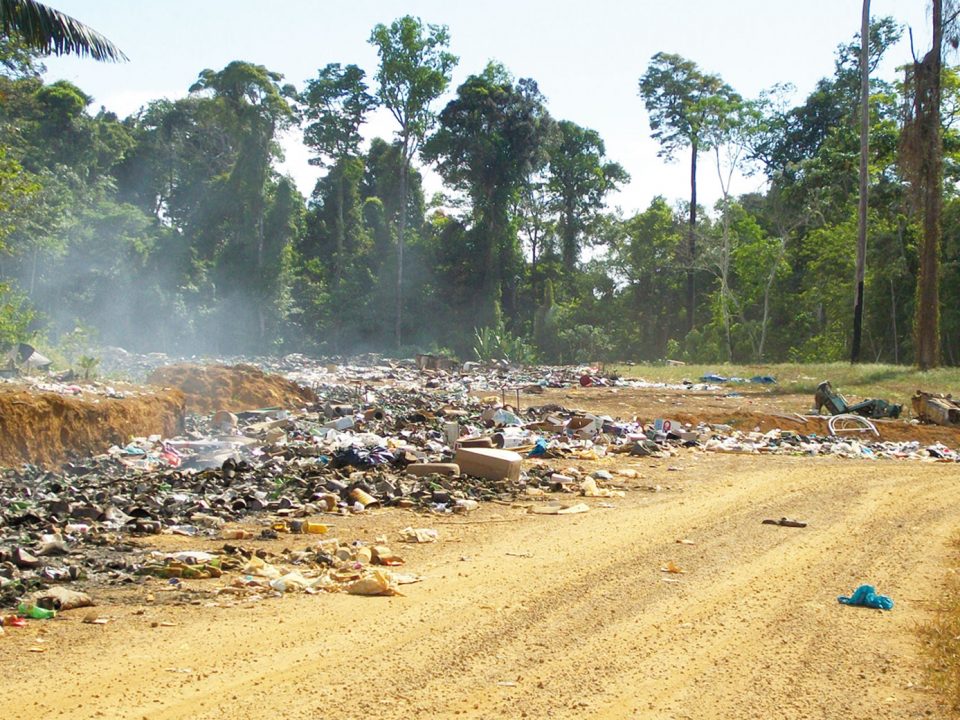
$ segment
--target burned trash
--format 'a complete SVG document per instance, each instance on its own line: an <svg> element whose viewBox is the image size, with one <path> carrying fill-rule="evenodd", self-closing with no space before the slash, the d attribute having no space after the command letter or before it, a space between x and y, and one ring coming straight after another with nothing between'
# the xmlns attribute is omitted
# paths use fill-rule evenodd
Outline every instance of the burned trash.
<svg viewBox="0 0 960 720"><path fill-rule="evenodd" d="M843 395L835 392L829 380L819 383L815 395L813 412L819 415L824 407L829 415L837 415L854 414L873 419L889 418L894 419L899 417L902 411L902 406L882 399L871 399L850 405Z"/></svg>
<svg viewBox="0 0 960 720"><path fill-rule="evenodd" d="M952 395L936 394L917 390L911 401L913 412L921 422L926 422L946 426L960 426L960 404L953 400Z"/></svg>

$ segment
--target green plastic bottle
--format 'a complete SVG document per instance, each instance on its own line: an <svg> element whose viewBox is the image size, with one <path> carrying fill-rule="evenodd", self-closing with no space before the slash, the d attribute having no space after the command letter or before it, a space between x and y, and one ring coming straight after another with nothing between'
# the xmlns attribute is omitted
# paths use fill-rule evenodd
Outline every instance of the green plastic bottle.
<svg viewBox="0 0 960 720"><path fill-rule="evenodd" d="M18 606L17 610L20 615L33 619L48 619L55 618L57 614L55 610L42 608L33 603L29 603L21 602Z"/></svg>

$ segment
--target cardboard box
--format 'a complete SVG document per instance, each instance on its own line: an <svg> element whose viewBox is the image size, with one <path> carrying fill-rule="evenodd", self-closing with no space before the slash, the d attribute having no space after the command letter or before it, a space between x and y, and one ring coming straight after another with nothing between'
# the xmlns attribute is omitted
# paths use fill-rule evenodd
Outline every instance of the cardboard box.
<svg viewBox="0 0 960 720"><path fill-rule="evenodd" d="M457 451L454 459L463 474L494 480L509 480L515 482L519 480L522 458L520 454L507 450L480 448L467 448L461 447Z"/></svg>

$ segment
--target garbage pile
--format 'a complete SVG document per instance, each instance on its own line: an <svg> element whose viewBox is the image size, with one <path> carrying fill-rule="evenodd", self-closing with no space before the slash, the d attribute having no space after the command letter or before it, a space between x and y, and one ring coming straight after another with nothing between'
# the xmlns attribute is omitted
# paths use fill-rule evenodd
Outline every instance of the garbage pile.
<svg viewBox="0 0 960 720"><path fill-rule="evenodd" d="M384 537L371 544L326 537L338 516L368 513L382 507L406 508L424 515L473 513L482 502L531 502L533 512L558 515L585 512L591 507L580 498L617 498L623 493L613 471L582 471L578 464L618 455L664 458L687 452L749 453L956 462L959 454L944 446L883 442L863 436L826 437L783 430L744 432L722 424L676 422L670 419L623 419L532 401L546 386L589 386L582 378L637 387L666 386L597 376L587 368L482 368L468 363L457 369L420 370L412 363L334 365L290 355L266 366L311 389L317 401L299 409L263 408L189 416L181 437L141 437L100 455L70 462L54 473L27 464L0 474L0 606L14 606L30 593L73 582L128 583L150 578L174 581L228 577L218 593L238 597L261 597L276 593L335 591L389 595L418 577L384 569L403 563ZM226 540L222 553L155 555L141 541L160 533ZM306 549L272 557L255 543L287 533L317 536ZM412 527L402 541L431 541L431 529ZM703 390L718 386L685 382L676 388ZM256 524L256 531L231 527L237 523ZM558 469L547 460L570 462Z"/></svg>

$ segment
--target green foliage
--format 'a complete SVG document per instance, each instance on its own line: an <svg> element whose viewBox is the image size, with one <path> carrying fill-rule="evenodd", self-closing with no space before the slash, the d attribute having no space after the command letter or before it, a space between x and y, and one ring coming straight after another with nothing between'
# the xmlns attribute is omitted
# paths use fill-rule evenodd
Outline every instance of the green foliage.
<svg viewBox="0 0 960 720"><path fill-rule="evenodd" d="M598 218L606 196L617 189L618 185L629 181L629 175L619 164L605 160L605 145L596 131L580 127L571 121L560 121L550 136L546 150L549 157L549 172L547 188L551 194L552 205L558 217L557 230L561 240L561 250L564 267L569 274L573 271L578 260L583 235Z"/></svg>
<svg viewBox="0 0 960 720"><path fill-rule="evenodd" d="M0 4L0 27L4 36L15 35L26 45L47 54L63 55L76 54L100 61L124 61L128 59L111 41L91 28L65 14L33 0L3 0Z"/></svg>
<svg viewBox="0 0 960 720"><path fill-rule="evenodd" d="M96 378L97 370L100 363L100 359L92 356L82 355L77 359L77 365L80 370L81 379L85 381L90 381Z"/></svg>
<svg viewBox="0 0 960 720"><path fill-rule="evenodd" d="M659 52L652 57L647 70L639 82L639 90L650 118L651 136L661 144L659 154L666 158L673 158L679 149L692 145L698 145L703 149L709 149L707 132L712 121L720 116L716 111L716 102L737 97L735 92L716 75L705 73L693 62L675 54Z"/></svg>
<svg viewBox="0 0 960 720"><path fill-rule="evenodd" d="M474 329L474 340L473 353L477 360L484 362L504 360L516 364L533 364L536 360L536 355L531 345L525 340L507 331L501 321L496 326L488 326Z"/></svg>
<svg viewBox="0 0 960 720"><path fill-rule="evenodd" d="M0 347L8 348L16 343L30 339L30 329L36 318L36 313L25 295L13 289L8 284L2 283L0 287Z"/></svg>
<svg viewBox="0 0 960 720"><path fill-rule="evenodd" d="M367 92L363 70L355 65L342 66L338 63L331 63L320 70L317 78L308 81L305 89L298 97L303 118L311 122L304 128L304 143L321 156L310 161L315 164L321 164L324 156L336 160L357 154L361 136L359 131L367 115L376 105L376 99Z"/></svg>
<svg viewBox="0 0 960 720"><path fill-rule="evenodd" d="M590 363L610 359L613 348L613 341L604 329L593 325L581 324L570 328L562 329L558 332L558 338L561 349L559 356L561 363Z"/></svg>
<svg viewBox="0 0 960 720"><path fill-rule="evenodd" d="M536 83L526 78L515 83L502 65L490 63L480 75L472 75L457 89L457 95L440 113L440 127L427 143L424 153L428 160L436 162L438 172L451 186L468 194L472 201L472 239L475 244L475 272L479 277L479 321L485 325L493 324L498 309L503 302L510 269L518 263L520 255L515 226L510 222L509 214L512 201L525 181L530 167L535 166L545 150L544 146L551 123Z"/></svg>
<svg viewBox="0 0 960 720"><path fill-rule="evenodd" d="M0 145L0 250L4 249L5 240L14 231L26 212L24 205L28 199L39 191L40 187L35 180L26 174L20 164L14 159L9 157L6 148Z"/></svg>
<svg viewBox="0 0 960 720"><path fill-rule="evenodd" d="M381 62L376 76L378 83L378 98L394 117L400 127L399 133L404 153L404 161L410 160L432 123L433 117L429 105L444 92L449 83L452 70L458 61L457 57L446 50L449 43L449 32L446 26L424 24L420 19L408 15L396 20L389 26L378 24L372 31L369 42L376 47Z"/></svg>

